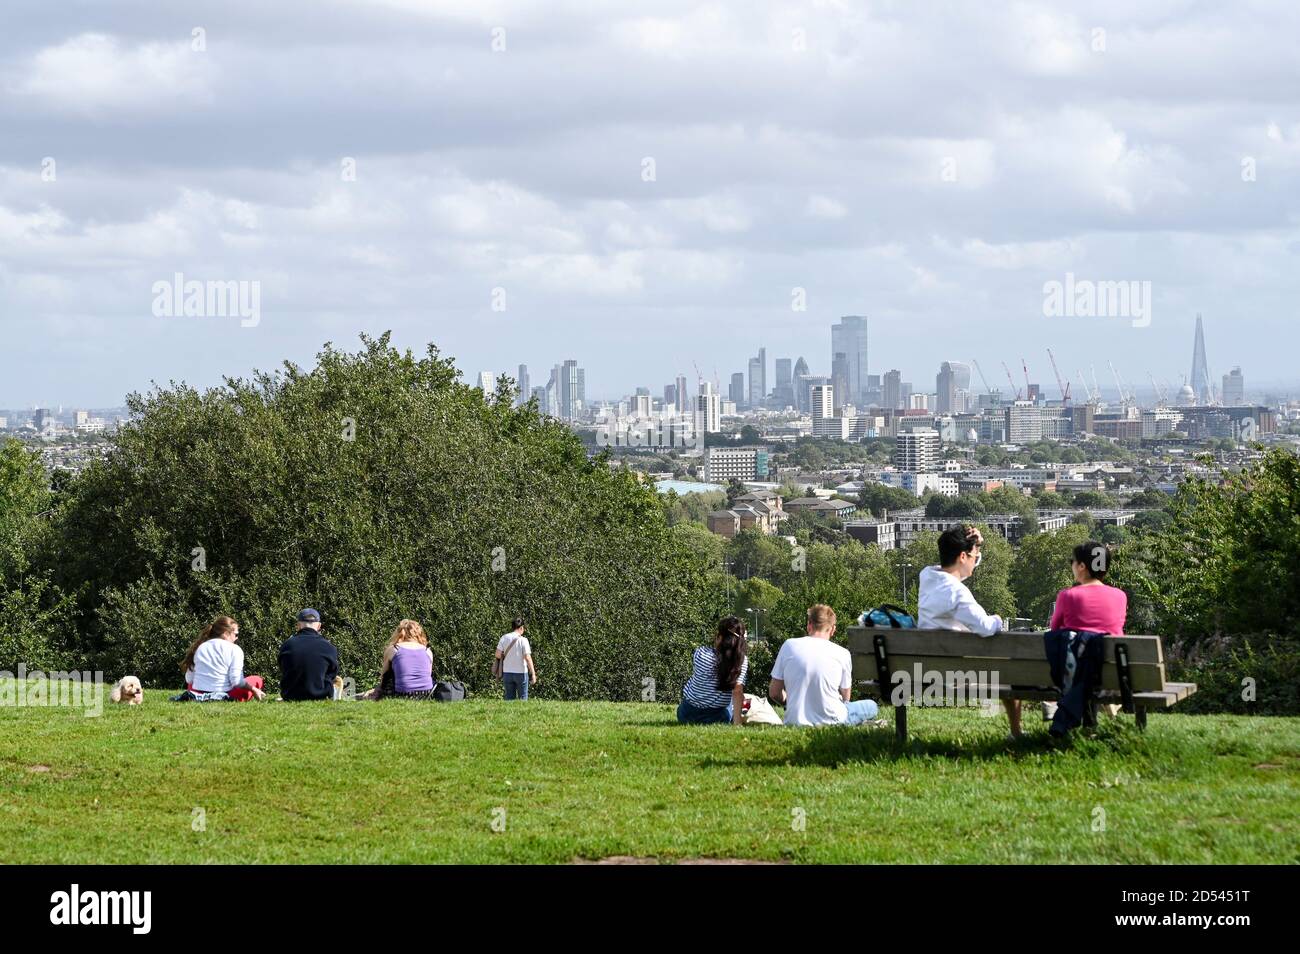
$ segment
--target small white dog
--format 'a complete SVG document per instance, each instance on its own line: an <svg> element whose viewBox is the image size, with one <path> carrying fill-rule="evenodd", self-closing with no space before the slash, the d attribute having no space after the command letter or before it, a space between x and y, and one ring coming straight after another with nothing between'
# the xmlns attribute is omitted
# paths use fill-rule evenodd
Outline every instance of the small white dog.
<svg viewBox="0 0 1300 954"><path fill-rule="evenodd" d="M114 703L121 703L133 705L140 705L143 701L143 692L141 683L138 677L132 675L124 677L115 683L110 692L110 701Z"/></svg>

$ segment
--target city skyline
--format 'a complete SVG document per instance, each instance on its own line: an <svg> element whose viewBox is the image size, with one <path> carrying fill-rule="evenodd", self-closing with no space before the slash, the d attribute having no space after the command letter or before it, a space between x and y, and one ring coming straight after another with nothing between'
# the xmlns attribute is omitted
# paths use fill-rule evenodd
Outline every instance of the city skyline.
<svg viewBox="0 0 1300 954"><path fill-rule="evenodd" d="M759 354L744 360L744 370L736 372L727 371L721 362L711 362L708 366L717 368L716 382L709 372L703 372L697 380L693 369L705 367L695 357L686 361L692 370L685 373L675 373L661 383L630 378L619 389L606 393L592 393L585 383L588 367L581 359L565 358L548 366L551 386L555 383L555 375L562 367L568 369L573 381L563 380L562 386L572 389L585 403L618 401L642 390L653 395L662 386L677 387L683 380L689 384L687 392L693 402L700 381L714 384L719 395L736 400L729 387L741 378L743 398L738 404L748 406L753 404L750 376L762 355L764 371L761 386L763 397L775 395L781 389L780 364L798 362L795 374L790 381L791 390L797 391L799 366L804 368L803 374L832 383L832 373L819 374L817 368L806 363L806 354L777 355L769 358L765 347L759 349ZM1191 371L1171 377L1154 374L1150 369L1131 369L1125 375L1125 388L1129 393L1146 395L1176 403L1181 390L1189 389L1198 404L1221 400L1225 383L1235 374L1231 385L1235 391L1274 391L1280 396L1300 392L1300 378L1293 382L1277 381L1256 381L1253 375L1244 374L1242 363L1232 358L1222 366L1229 369L1220 374L1209 357L1202 317L1199 313L1195 320ZM973 385L970 365L954 357L937 361L928 375L923 369L912 381L895 364L872 370L868 364L862 379L879 379L882 407L887 373L899 370L899 385L909 393L936 395L936 410L951 411L951 393L946 397L941 385L945 368L950 365L959 370L951 390L967 392L972 408L985 388ZM494 381L503 374L511 377L526 398L535 393L544 398L546 386L530 387L531 375L522 377L530 363L520 362L516 371L483 369L471 370L456 362L465 383L484 389L483 375L491 372ZM44 407L107 409L121 408L123 401L98 402L29 400L25 402L0 403L0 410L32 410ZM1077 366L1072 373L1068 363L1059 372L1071 390L1074 403L1080 403L1087 391L1097 387L1078 375L1105 375L1109 369L1105 364L1100 373L1092 363ZM1048 378L1042 371L1043 362L1034 360L1031 382L1045 400L1059 400L1061 395L1056 383L1056 368ZM989 390L999 391L1005 403L1017 390L1023 394L1022 379L1014 377L1010 388L1003 388L1003 377L989 378ZM1118 384L1101 383L1097 393L1123 397ZM766 371L767 366L775 363L779 371L775 381ZM1200 371L1206 386L1199 389L1191 386ZM845 399L837 389L835 400L837 406L855 401ZM833 330L840 325L843 316L828 327ZM1030 356L1016 355L1015 359L1030 362ZM935 380L935 387L932 391L926 383ZM1107 358L1107 365L1115 359Z"/></svg>
<svg viewBox="0 0 1300 954"><path fill-rule="evenodd" d="M826 325L846 314L869 317L872 374L896 367L913 383L932 376L938 360L978 358L987 369L1025 356L1045 387L1047 346L1070 368L1122 357L1125 378L1181 382L1194 315L1205 315L1212 379L1239 363L1255 386L1293 386L1294 303L1300 295L1294 216L1300 178L1300 69L1289 48L1300 18L1292 4L1259 2L1247 18L1185 0L1142 10L1113 1L988 9L904 7L850 11L816 3L708 7L668 0L649 17L611 7L389 3L382 12L342 2L325 18L301 0L266 6L232 0L200 25L183 9L61 9L14 0L0 42L0 124L0 405L55 400L98 407L173 378L202 388L289 361L306 366L326 340L342 347L391 328L395 344L420 351L432 340L468 375L482 368L549 367L564 352L591 370L588 393L612 396L637 376L659 387L698 360L706 376L738 370L762 346L770 356L805 356L815 374L832 375ZM1049 285L1136 283L1144 290L1140 314L1048 317ZM255 315L186 317L179 276L212 289L233 282Z"/></svg>

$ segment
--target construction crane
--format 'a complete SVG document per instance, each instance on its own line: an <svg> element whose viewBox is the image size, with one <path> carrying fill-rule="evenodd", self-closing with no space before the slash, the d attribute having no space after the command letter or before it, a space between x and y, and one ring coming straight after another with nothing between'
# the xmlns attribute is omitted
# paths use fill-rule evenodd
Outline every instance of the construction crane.
<svg viewBox="0 0 1300 954"><path fill-rule="evenodd" d="M1089 387L1087 379L1081 370L1076 371L1083 386L1088 399L1088 403L1092 404L1096 404L1096 397Z"/></svg>
<svg viewBox="0 0 1300 954"><path fill-rule="evenodd" d="M1121 405L1127 408L1131 403L1120 376L1113 363L1108 358L1108 364L1113 375L1119 393Z"/></svg>
<svg viewBox="0 0 1300 954"><path fill-rule="evenodd" d="M1096 374L1095 365L1090 365L1090 368L1092 376L1093 392L1097 401L1100 402L1101 397L1101 393Z"/></svg>
<svg viewBox="0 0 1300 954"><path fill-rule="evenodd" d="M1063 404L1069 404L1071 400L1068 381L1063 381L1053 354L1049 347L1047 351L1061 393Z"/></svg>
<svg viewBox="0 0 1300 954"><path fill-rule="evenodd" d="M977 360L972 358L971 363L979 375L987 391L990 395L994 393L994 389L989 384Z"/></svg>
<svg viewBox="0 0 1300 954"><path fill-rule="evenodd" d="M1158 406L1166 406L1168 402L1166 393L1157 382L1152 372L1148 371L1149 377L1158 402Z"/></svg>
<svg viewBox="0 0 1300 954"><path fill-rule="evenodd" d="M1021 393L1015 384L1011 373L1005 362L1001 362L1015 400L1017 401L1021 400Z"/></svg>
<svg viewBox="0 0 1300 954"><path fill-rule="evenodd" d="M1022 367L1024 374L1026 386L1026 393L1025 391L1026 398L1029 398L1032 390L1032 387L1030 383L1027 367L1024 357L1022 357Z"/></svg>

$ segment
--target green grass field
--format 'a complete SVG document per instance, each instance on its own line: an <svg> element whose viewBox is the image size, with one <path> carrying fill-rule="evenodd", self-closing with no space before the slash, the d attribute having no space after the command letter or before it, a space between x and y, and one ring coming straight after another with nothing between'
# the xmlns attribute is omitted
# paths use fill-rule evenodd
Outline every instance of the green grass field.
<svg viewBox="0 0 1300 954"><path fill-rule="evenodd" d="M152 689L142 707L107 706L97 719L68 708L0 708L0 863L241 862L565 862L625 855L660 859L729 858L805 862L1154 862L1291 863L1300 861L1300 719L1155 715L1144 735L1124 716L1058 750L1037 720L1019 745L1005 741L1006 721L971 711L913 711L911 745L897 749L891 730L682 727L665 704L467 701L456 705L401 701L300 704L174 704Z"/></svg>

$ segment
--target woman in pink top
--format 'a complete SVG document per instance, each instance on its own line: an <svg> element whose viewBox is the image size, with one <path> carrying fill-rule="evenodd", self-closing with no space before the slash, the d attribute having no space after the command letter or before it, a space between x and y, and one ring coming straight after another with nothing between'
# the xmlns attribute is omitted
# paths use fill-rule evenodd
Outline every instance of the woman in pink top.
<svg viewBox="0 0 1300 954"><path fill-rule="evenodd" d="M1109 569L1110 553L1106 545L1092 541L1074 547L1072 569L1077 585L1059 592L1049 629L1061 628L1104 633L1113 636L1122 636L1127 607L1127 595L1123 590L1103 583Z"/></svg>
<svg viewBox="0 0 1300 954"><path fill-rule="evenodd" d="M1072 565L1076 586L1059 591L1049 629L1060 628L1104 633L1113 636L1122 636L1127 607L1127 595L1123 590L1103 583L1110 564L1110 550L1103 544L1092 540L1074 547ZM1044 721L1051 721L1055 713L1056 702L1044 702L1042 709ZM1113 704L1104 706L1111 717L1117 716L1121 706Z"/></svg>

